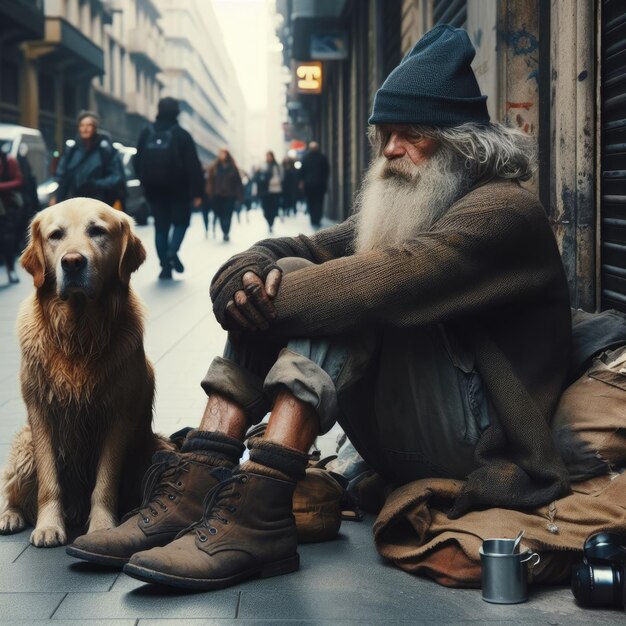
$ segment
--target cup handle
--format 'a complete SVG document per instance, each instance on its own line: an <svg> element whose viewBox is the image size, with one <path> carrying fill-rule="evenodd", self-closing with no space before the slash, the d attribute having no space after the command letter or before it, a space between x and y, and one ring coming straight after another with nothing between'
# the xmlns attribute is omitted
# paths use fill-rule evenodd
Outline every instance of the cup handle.
<svg viewBox="0 0 626 626"><path fill-rule="evenodd" d="M526 558L521 560L521 563L526 563L530 561L535 557L536 557L536 561L533 563L529 563L529 567L534 567L539 564L539 563L541 559L539 554L537 553L532 553Z"/></svg>

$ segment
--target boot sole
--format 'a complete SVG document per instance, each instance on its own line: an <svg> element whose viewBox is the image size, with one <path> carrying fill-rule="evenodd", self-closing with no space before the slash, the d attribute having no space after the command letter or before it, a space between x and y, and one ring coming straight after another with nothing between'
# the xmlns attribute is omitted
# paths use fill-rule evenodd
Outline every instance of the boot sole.
<svg viewBox="0 0 626 626"><path fill-rule="evenodd" d="M124 573L143 582L160 584L179 588L197 590L215 590L225 588L254 577L265 578L291 573L299 569L299 554L293 555L293 557L254 568L226 578L208 579L185 577L164 573L130 563L126 564L123 569Z"/></svg>
<svg viewBox="0 0 626 626"><path fill-rule="evenodd" d="M128 563L130 557L126 558L121 557L109 556L91 552L72 546L66 546L66 552L69 556L95 564L115 567L119 569L122 569L124 565Z"/></svg>

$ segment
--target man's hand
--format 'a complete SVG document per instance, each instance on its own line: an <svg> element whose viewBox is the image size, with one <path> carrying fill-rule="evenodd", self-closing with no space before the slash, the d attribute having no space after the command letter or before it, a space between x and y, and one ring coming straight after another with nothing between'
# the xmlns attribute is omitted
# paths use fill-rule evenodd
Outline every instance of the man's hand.
<svg viewBox="0 0 626 626"><path fill-rule="evenodd" d="M202 198L200 197L198 197L193 199L193 204L194 208L199 208L202 204Z"/></svg>
<svg viewBox="0 0 626 626"><path fill-rule="evenodd" d="M233 298L226 306L226 313L230 320L235 322L237 329L252 331L268 329L271 321L276 318L276 310L272 301L278 292L282 277L282 272L275 268L268 273L265 283L256 273L249 271L244 274L242 280L243 289L236 291Z"/></svg>

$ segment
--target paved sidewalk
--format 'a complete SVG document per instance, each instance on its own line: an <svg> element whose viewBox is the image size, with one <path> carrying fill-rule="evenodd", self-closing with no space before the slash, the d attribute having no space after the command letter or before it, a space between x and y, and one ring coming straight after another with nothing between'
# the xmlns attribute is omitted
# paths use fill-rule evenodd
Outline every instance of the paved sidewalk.
<svg viewBox="0 0 626 626"><path fill-rule="evenodd" d="M371 537L372 518L361 523L345 522L337 541L300 547L301 570L287 576L251 581L223 591L204 593L180 593L142 584L118 572L81 563L66 556L63 548L37 549L28 544L29 530L13 536L0 537L0 624L25 623L146 625L301 624L479 624L623 624L625 615L619 611L583 611L575 605L568 588L533 589L529 603L503 607L482 602L479 590L447 590L426 579L413 577L384 563L377 555ZM220 353L226 336L210 314L208 281L222 261L267 234L260 210L250 213L250 223L234 224L230 243L205 238L200 216L195 215L180 256L187 269L183 275L170 283L159 282L152 226L137 228L148 250L148 261L133 278L133 284L146 303L149 313L146 337L146 351L157 372L156 429L167 434L187 425L196 426L206 400L199 383L212 357ZM24 422L25 416L18 385L19 356L13 325L19 304L32 288L31 278L22 271L20 286L4 287L4 268L0 268L0 459L3 463L13 434ZM276 236L311 232L304 215L276 224ZM334 434L328 435L321 444L325 451L332 449Z"/></svg>

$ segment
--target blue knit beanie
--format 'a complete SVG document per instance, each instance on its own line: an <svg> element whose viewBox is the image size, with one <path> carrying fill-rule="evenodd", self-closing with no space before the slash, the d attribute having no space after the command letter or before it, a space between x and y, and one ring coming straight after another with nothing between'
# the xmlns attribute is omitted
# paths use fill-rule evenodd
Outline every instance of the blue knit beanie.
<svg viewBox="0 0 626 626"><path fill-rule="evenodd" d="M490 119L486 104L487 97L482 95L473 71L470 65L475 55L475 50L466 32L441 23L425 34L386 79L375 95L372 114L368 124L409 124L431 126L456 126L467 122L488 123Z"/></svg>

